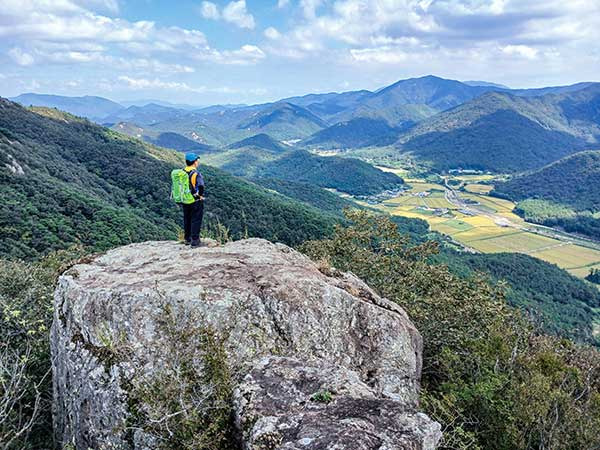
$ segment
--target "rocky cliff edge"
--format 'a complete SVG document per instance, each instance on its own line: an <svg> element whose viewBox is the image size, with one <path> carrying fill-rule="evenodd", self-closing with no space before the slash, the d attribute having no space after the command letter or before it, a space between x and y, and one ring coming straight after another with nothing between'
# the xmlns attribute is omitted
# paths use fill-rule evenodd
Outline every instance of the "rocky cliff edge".
<svg viewBox="0 0 600 450"><path fill-rule="evenodd" d="M173 414L191 414L190 404L201 410L209 410L217 390L205 371L215 372L215 355L223 353L231 386L231 414L236 443L244 449L434 449L441 436L439 425L418 411L422 342L418 332L400 306L380 297L353 274L321 269L308 258L286 246L258 239L248 239L219 246L214 243L196 250L174 242L149 242L121 247L69 269L60 279L55 294L55 314L51 337L54 385L54 425L58 441L82 449L130 448L134 449L167 448L175 432L167 427L162 435L156 431ZM195 396L193 403L181 401L180 411L155 411L161 384L174 399ZM191 373L195 389L187 389L182 377ZM141 415L154 426L139 424Z"/></svg>

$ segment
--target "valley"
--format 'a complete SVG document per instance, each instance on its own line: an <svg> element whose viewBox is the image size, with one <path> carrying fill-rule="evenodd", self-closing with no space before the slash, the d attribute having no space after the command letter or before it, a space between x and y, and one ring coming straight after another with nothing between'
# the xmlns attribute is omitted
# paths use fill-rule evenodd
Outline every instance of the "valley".
<svg viewBox="0 0 600 450"><path fill-rule="evenodd" d="M451 0L203 0L182 2L117 0L0 1L0 450L262 450L600 450L600 0L557 1Z"/></svg>
<svg viewBox="0 0 600 450"><path fill-rule="evenodd" d="M561 267L579 278L586 278L591 268L600 268L600 243L583 237L527 222L513 212L516 204L510 201L486 195L493 187L489 184L494 178L489 175L466 175L458 176L446 175L441 183L432 183L423 178L404 178L410 188L397 197L386 200L373 206L392 215L426 220L433 230L448 236L458 245L468 251L486 253L514 252L530 255ZM380 169L404 176L406 171L381 167ZM458 189L452 186L452 182L456 183Z"/></svg>

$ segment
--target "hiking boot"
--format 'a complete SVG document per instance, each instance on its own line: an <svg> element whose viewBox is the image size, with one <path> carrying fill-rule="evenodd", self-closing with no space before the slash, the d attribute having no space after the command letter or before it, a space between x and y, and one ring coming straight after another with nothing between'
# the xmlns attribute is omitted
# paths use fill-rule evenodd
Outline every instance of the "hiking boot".
<svg viewBox="0 0 600 450"><path fill-rule="evenodd" d="M199 239L197 240L192 240L190 244L191 247L194 248L200 247L204 245L202 243Z"/></svg>

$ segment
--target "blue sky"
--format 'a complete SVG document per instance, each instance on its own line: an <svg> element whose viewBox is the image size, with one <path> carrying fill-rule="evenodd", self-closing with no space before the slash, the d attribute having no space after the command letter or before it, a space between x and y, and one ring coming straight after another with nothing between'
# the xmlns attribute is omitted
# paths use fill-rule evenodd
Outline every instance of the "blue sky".
<svg viewBox="0 0 600 450"><path fill-rule="evenodd" d="M431 74L461 80L487 80L515 87L533 87L599 80L600 67L600 0L233 0L194 1L122 0L1 0L0 5L0 96L12 96L25 92L104 96L115 100L154 99L198 105L259 102L307 93L379 88L400 79Z"/></svg>

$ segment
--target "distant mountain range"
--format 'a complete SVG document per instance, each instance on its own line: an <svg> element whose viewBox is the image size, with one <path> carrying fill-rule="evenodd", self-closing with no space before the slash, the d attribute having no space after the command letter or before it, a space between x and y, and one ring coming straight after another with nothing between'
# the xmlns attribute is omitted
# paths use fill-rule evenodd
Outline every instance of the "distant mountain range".
<svg viewBox="0 0 600 450"><path fill-rule="evenodd" d="M454 168L473 168L508 173L538 168L577 151L593 147L600 137L600 84L587 82L573 85L532 89L513 89L483 81L462 82L430 76L399 81L374 92L365 90L339 93L312 94L259 105L218 105L196 109L153 103L126 107L99 97L67 97L26 94L15 99L23 104L40 104L61 109L87 117L121 132L180 151L186 148L223 149L245 139L264 134L274 140L276 145L303 147L309 150L339 150L369 148L386 148L386 154L394 153L403 158L407 156L436 170L446 170Z"/></svg>
<svg viewBox="0 0 600 450"><path fill-rule="evenodd" d="M93 96L75 97L71 97L30 93L26 93L10 99L24 106L37 106L55 108L79 116L88 118L92 120L100 120L105 117L114 114L123 109L123 106L105 98Z"/></svg>
<svg viewBox="0 0 600 450"><path fill-rule="evenodd" d="M579 150L596 146L600 138L600 84L593 84L576 91L547 94L533 97L521 97L505 92L489 93L425 120L399 136L397 146L400 151L413 153L418 159L430 162L438 171L458 167L490 170L500 172L518 172L543 166Z"/></svg>
<svg viewBox="0 0 600 450"><path fill-rule="evenodd" d="M470 80L466 81L461 82L470 86L479 86L492 87L504 89L510 89L508 86L500 84L489 82L483 81Z"/></svg>

